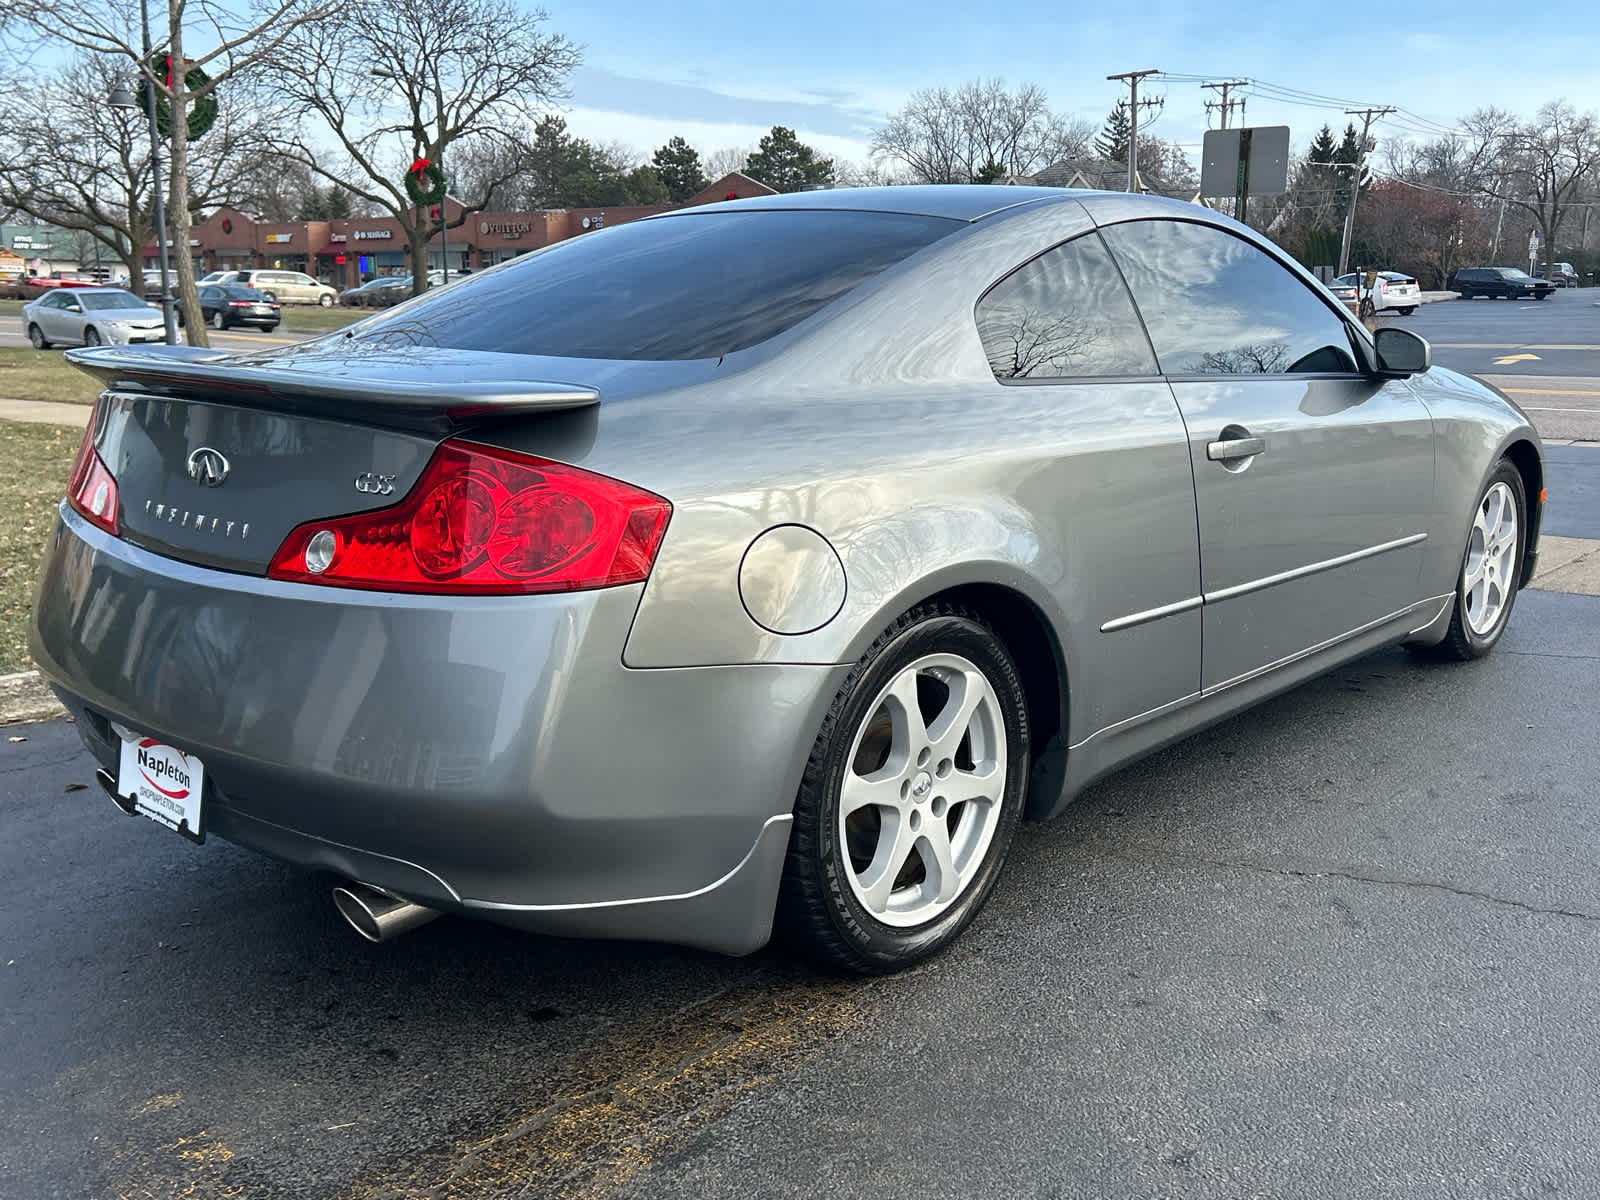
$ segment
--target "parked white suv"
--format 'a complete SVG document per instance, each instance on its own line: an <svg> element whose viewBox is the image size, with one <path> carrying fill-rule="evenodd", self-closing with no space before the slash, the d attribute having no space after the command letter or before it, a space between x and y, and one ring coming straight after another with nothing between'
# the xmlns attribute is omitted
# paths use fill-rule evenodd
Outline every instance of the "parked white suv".
<svg viewBox="0 0 1600 1200"><path fill-rule="evenodd" d="M1375 311L1390 309L1398 311L1402 316L1412 314L1420 303L1420 289L1414 277L1393 271L1378 271L1372 287L1368 290L1361 273L1353 273L1338 277L1332 284L1360 287L1363 302L1370 298Z"/></svg>

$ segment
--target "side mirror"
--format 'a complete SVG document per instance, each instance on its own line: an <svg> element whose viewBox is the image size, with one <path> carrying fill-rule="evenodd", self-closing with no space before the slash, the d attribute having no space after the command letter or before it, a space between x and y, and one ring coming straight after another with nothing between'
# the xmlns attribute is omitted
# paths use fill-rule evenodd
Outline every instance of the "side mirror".
<svg viewBox="0 0 1600 1200"><path fill-rule="evenodd" d="M1379 373L1389 377L1405 377L1427 371L1431 365L1431 349L1426 340L1404 329L1393 327L1381 327L1374 334Z"/></svg>

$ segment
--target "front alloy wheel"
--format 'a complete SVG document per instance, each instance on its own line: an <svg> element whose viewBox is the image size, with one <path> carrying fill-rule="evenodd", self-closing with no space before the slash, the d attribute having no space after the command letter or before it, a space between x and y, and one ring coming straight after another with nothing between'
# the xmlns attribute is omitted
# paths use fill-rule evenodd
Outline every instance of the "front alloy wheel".
<svg viewBox="0 0 1600 1200"><path fill-rule="evenodd" d="M955 937L981 908L996 880L1020 818L1027 771L1027 719L1021 681L1004 645L975 615L949 605L924 605L898 620L863 657L837 697L812 752L798 799L778 914L785 931L811 952L837 965L872 974L896 970L931 955Z"/></svg>
<svg viewBox="0 0 1600 1200"><path fill-rule="evenodd" d="M83 344L87 347L93 347L100 346L102 342L101 336L96 328L91 326L85 328L83 336Z"/></svg>
<svg viewBox="0 0 1600 1200"><path fill-rule="evenodd" d="M1501 459L1489 480L1475 509L1459 574L1451 624L1443 642L1426 650L1435 657L1465 661L1488 654L1503 633L1516 598L1526 543L1526 500L1521 475L1508 459Z"/></svg>

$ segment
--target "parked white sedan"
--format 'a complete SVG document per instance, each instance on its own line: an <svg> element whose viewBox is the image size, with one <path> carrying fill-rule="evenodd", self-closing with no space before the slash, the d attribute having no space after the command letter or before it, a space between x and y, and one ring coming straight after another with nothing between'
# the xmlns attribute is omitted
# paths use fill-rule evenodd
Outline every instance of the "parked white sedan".
<svg viewBox="0 0 1600 1200"><path fill-rule="evenodd" d="M121 288L109 287L54 289L22 306L21 312L23 327L33 346L41 350L58 345L115 345L162 342L165 338L163 318L160 309Z"/></svg>
<svg viewBox="0 0 1600 1200"><path fill-rule="evenodd" d="M1414 277L1393 271L1377 271L1374 285L1369 289L1363 284L1361 273L1352 273L1336 278L1332 285L1359 286L1363 300L1370 299L1375 310L1395 309L1402 315L1411 315L1420 303L1420 289Z"/></svg>

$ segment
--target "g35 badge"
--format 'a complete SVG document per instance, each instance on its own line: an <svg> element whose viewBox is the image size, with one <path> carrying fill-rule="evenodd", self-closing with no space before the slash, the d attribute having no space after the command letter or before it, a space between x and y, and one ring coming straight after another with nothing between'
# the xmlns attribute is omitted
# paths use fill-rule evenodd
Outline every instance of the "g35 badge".
<svg viewBox="0 0 1600 1200"><path fill-rule="evenodd" d="M354 485L357 491L367 494L373 494L383 496L391 495L394 491L395 474L383 474L368 472L355 477Z"/></svg>

